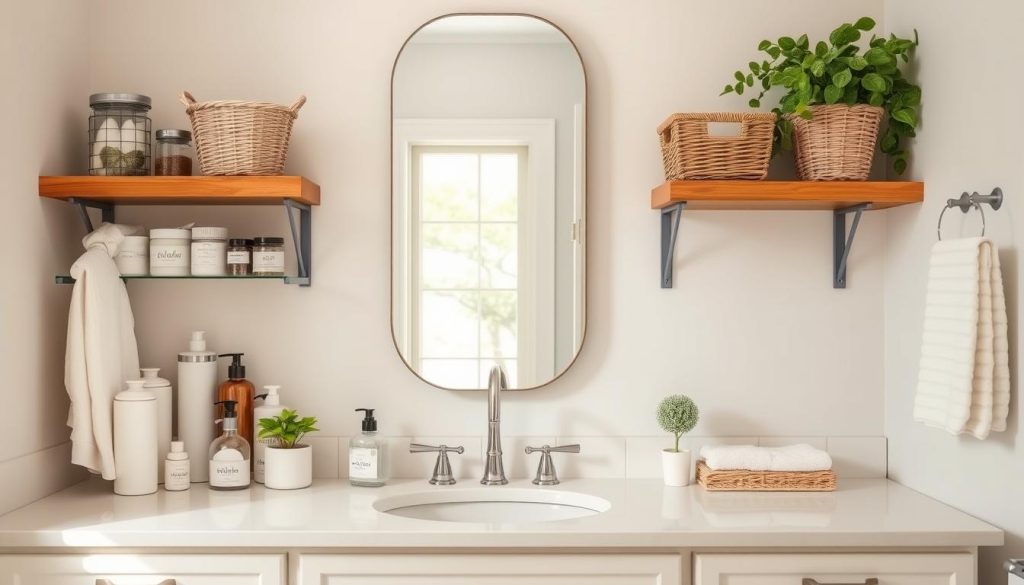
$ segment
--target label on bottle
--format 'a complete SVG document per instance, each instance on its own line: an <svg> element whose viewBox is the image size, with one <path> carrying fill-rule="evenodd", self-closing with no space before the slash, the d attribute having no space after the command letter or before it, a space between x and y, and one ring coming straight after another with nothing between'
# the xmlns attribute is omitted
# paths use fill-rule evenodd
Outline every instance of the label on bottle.
<svg viewBox="0 0 1024 585"><path fill-rule="evenodd" d="M214 456L209 465L209 481L211 486L218 487L244 487L250 485L250 476L249 463L237 449L221 449Z"/></svg>
<svg viewBox="0 0 1024 585"><path fill-rule="evenodd" d="M227 251L227 264L235 264L248 265L250 262L250 253L247 251Z"/></svg>
<svg viewBox="0 0 1024 585"><path fill-rule="evenodd" d="M257 438L254 442L253 469L253 478L256 483L265 483L265 473L266 451L268 446L276 446L279 441L275 438Z"/></svg>
<svg viewBox="0 0 1024 585"><path fill-rule="evenodd" d="M152 244L150 250L150 264L154 267L167 267L171 268L182 267L187 267L189 263L189 247L185 244L172 245L168 244Z"/></svg>
<svg viewBox="0 0 1024 585"><path fill-rule="evenodd" d="M353 479L378 479L378 449L374 448L364 448L355 447L350 448L349 459L349 477Z"/></svg>
<svg viewBox="0 0 1024 585"><path fill-rule="evenodd" d="M253 272L268 272L270 273L283 272L285 263L284 252L280 250L274 251L255 251L253 255Z"/></svg>
<svg viewBox="0 0 1024 585"><path fill-rule="evenodd" d="M165 463L165 473L164 482L166 491L178 491L190 489L190 464L188 460L167 460Z"/></svg>

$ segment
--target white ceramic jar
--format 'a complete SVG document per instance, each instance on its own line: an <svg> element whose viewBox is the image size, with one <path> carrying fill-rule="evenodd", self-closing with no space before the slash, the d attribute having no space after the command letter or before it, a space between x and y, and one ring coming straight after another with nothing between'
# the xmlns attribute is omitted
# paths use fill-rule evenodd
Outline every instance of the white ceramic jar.
<svg viewBox="0 0 1024 585"><path fill-rule="evenodd" d="M158 408L156 394L144 388L145 380L131 380L126 383L127 389L115 395L113 402L113 435L116 479L114 481L114 492L119 495L142 495L156 492L158 483Z"/></svg>
<svg viewBox="0 0 1024 585"><path fill-rule="evenodd" d="M151 229L150 234L150 274L154 276L188 276L190 272L190 252L191 230L183 228L171 228L167 229Z"/></svg>
<svg viewBox="0 0 1024 585"><path fill-rule="evenodd" d="M196 276L225 276L227 272L227 243L228 229L221 227L194 227L191 231L191 275Z"/></svg>
<svg viewBox="0 0 1024 585"><path fill-rule="evenodd" d="M114 260L119 272L123 276L144 276L149 274L149 236L126 236L120 245Z"/></svg>

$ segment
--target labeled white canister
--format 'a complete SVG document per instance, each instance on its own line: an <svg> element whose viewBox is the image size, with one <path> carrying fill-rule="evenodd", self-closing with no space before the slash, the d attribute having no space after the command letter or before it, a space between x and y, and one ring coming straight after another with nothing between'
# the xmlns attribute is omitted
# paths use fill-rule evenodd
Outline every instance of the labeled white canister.
<svg viewBox="0 0 1024 585"><path fill-rule="evenodd" d="M142 495L156 492L158 483L158 408L156 394L144 388L145 380L131 380L126 382L127 389L114 396L113 413L113 429L115 468L114 492L119 495Z"/></svg>
<svg viewBox="0 0 1024 585"><path fill-rule="evenodd" d="M225 276L227 272L227 243L228 229L221 227L193 227L191 231L191 274L195 276Z"/></svg>
<svg viewBox="0 0 1024 585"><path fill-rule="evenodd" d="M119 246L118 251L114 258L115 263L119 272L122 276L144 276L149 274L149 236L126 236Z"/></svg>
<svg viewBox="0 0 1024 585"><path fill-rule="evenodd" d="M157 399L158 415L158 455L158 478L163 481L165 464L163 455L169 452L172 439L172 418L173 414L172 397L172 387L169 380L159 377L160 368L140 368L141 379L145 382L144 388L154 393Z"/></svg>
<svg viewBox="0 0 1024 585"><path fill-rule="evenodd" d="M188 276L190 272L190 252L191 230L184 228L167 228L163 229L151 229L150 234L150 274L154 276Z"/></svg>

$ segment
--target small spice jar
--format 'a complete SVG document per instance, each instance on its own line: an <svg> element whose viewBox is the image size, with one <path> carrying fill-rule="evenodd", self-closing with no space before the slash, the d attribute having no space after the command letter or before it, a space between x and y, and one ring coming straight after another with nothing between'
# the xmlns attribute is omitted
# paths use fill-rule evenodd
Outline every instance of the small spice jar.
<svg viewBox="0 0 1024 585"><path fill-rule="evenodd" d="M191 144L191 134L188 130L170 129L162 129L156 131L156 153L152 172L156 176L192 176L193 151Z"/></svg>
<svg viewBox="0 0 1024 585"><path fill-rule="evenodd" d="M150 229L150 275L155 276L169 276L173 277L188 276L190 268L190 250L191 230L183 228L170 228L166 229Z"/></svg>
<svg viewBox="0 0 1024 585"><path fill-rule="evenodd" d="M260 276L284 276L284 237L255 237L254 242L252 260L252 274Z"/></svg>
<svg viewBox="0 0 1024 585"><path fill-rule="evenodd" d="M227 251L227 270L229 275L238 276L243 276L250 275L252 271L252 260L253 240L237 238L229 240Z"/></svg>
<svg viewBox="0 0 1024 585"><path fill-rule="evenodd" d="M221 227L193 227L191 231L191 275L196 276L223 276L227 274L227 267L226 262L228 229Z"/></svg>

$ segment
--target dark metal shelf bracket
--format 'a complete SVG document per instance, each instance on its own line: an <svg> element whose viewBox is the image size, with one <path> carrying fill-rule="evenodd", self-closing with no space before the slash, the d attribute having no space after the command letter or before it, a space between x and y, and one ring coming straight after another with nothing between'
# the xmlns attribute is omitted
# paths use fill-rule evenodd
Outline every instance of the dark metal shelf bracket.
<svg viewBox="0 0 1024 585"><path fill-rule="evenodd" d="M678 202L661 209L661 288L673 288L673 267L677 237L682 213L686 206L686 202Z"/></svg>
<svg viewBox="0 0 1024 585"><path fill-rule="evenodd" d="M79 198L69 198L68 202L76 206L87 233L94 231L94 227L88 212L89 208L98 209L101 213L102 223L114 223L115 219L114 204Z"/></svg>
<svg viewBox="0 0 1024 585"><path fill-rule="evenodd" d="M308 204L287 199L283 200L296 254L298 277L286 277L285 282L289 284L297 284L304 287L311 287L311 208ZM296 214L292 211L298 211L298 220L296 220Z"/></svg>
<svg viewBox="0 0 1024 585"><path fill-rule="evenodd" d="M839 209L833 210L833 288L846 288L847 282L847 266L849 255L863 211L872 208L869 202ZM848 235L846 229L846 214L855 214Z"/></svg>

